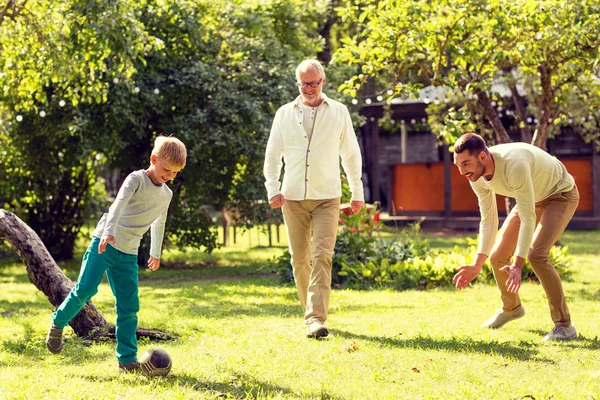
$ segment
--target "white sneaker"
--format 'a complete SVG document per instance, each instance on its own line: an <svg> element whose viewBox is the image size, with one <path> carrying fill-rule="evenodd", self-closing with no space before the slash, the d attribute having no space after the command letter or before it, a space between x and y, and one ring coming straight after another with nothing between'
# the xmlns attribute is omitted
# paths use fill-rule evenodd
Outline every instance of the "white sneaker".
<svg viewBox="0 0 600 400"><path fill-rule="evenodd" d="M558 325L553 328L551 332L546 335L543 339L543 341L558 340L569 340L575 338L577 335L576 330L574 326L568 327L558 326Z"/></svg>
<svg viewBox="0 0 600 400"><path fill-rule="evenodd" d="M307 337L311 338L315 338L317 339L326 337L329 333L328 329L325 325L318 321L313 321L308 324L307 329Z"/></svg>
<svg viewBox="0 0 600 400"><path fill-rule="evenodd" d="M523 306L522 306L517 309L511 312L506 312L501 308L497 310L496 314L484 322L481 326L483 328L497 329L503 326L507 323L513 320L519 319L525 315L525 310Z"/></svg>

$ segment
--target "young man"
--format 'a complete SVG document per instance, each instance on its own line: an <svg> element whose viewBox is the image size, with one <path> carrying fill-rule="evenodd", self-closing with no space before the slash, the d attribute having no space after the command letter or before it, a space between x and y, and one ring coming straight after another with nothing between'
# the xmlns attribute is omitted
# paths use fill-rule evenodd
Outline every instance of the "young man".
<svg viewBox="0 0 600 400"><path fill-rule="evenodd" d="M332 258L337 233L341 187L339 163L341 158L352 193L352 212L357 213L364 205L364 197L361 179L362 165L360 150L348 109L342 104L327 97L322 91L326 81L325 73L321 64L314 60L305 60L297 66L296 77L300 94L295 100L281 107L276 113L267 146L264 167L265 182L270 206L274 208L283 207L283 214L287 232L295 280L307 327L307 336L314 338L326 337L329 332L324 323L327 317L331 282ZM283 184L279 181L283 160L285 164Z"/></svg>
<svg viewBox="0 0 600 400"><path fill-rule="evenodd" d="M579 194L573 178L559 160L537 147L524 143L499 144L488 149L482 137L473 133L467 133L459 138L454 147L454 162L461 174L467 178L478 198L482 220L480 224L478 253L474 264L462 266L452 280L458 289L464 289L479 273L488 255L500 293L503 307L481 326L494 329L502 327L506 323L523 316L525 312L517 293L521 283L521 274L526 256L543 287L549 302L551 317L555 326L543 341L576 338L576 329L572 324L560 278L548 257L551 248L560 237L574 214L579 202ZM516 205L507 217L497 238L498 217L496 201L496 194L515 198Z"/></svg>
<svg viewBox="0 0 600 400"><path fill-rule="evenodd" d="M47 348L53 353L60 353L64 344L62 336L63 329L69 322L98 291L98 287L105 272L116 301L116 335L117 345L116 352L119 370L126 372L144 372L137 360L137 343L136 334L139 308L137 255L142 235L151 229L151 246L148 268L155 272L160 266L161 250L168 207L172 197L172 192L165 183L172 180L186 164L186 149L184 144L176 138L160 136L156 139L149 168L131 173L125 180L107 214L103 215L93 233L93 239L83 258L80 275L77 283L67 297L52 316L52 323L46 339Z"/></svg>

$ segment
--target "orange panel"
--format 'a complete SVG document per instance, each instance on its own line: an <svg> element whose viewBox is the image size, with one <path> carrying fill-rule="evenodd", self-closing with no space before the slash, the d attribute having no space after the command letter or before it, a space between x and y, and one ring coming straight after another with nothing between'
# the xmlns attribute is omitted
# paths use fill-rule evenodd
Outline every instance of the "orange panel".
<svg viewBox="0 0 600 400"><path fill-rule="evenodd" d="M567 159L561 160L569 172L574 178L576 182L580 196L580 201L577 210L582 211L593 211L592 173L591 166L591 158L581 158L579 159Z"/></svg>
<svg viewBox="0 0 600 400"><path fill-rule="evenodd" d="M479 211L477 198L470 185L468 180L460 174L458 168L453 165L451 174L452 190L452 211ZM497 206L499 211L506 211L505 200L504 196L496 195Z"/></svg>
<svg viewBox="0 0 600 400"><path fill-rule="evenodd" d="M398 164L394 166L394 179L393 198L395 209L401 211L444 211L444 168L443 163L416 163L414 164Z"/></svg>
<svg viewBox="0 0 600 400"><path fill-rule="evenodd" d="M395 209L401 211L444 211L444 164L440 163L424 163L398 164L394 166L393 198ZM561 160L575 179L580 195L578 210L592 211L593 207L591 160L587 158ZM460 175L458 168L451 166L452 200L452 210L460 212L469 211L478 211L477 199L466 178ZM504 196L497 195L497 203L499 211L506 211Z"/></svg>
<svg viewBox="0 0 600 400"><path fill-rule="evenodd" d="M452 198L452 211L478 211L478 205L477 198L470 185L468 180L460 174L459 170L456 166L452 165L451 170Z"/></svg>

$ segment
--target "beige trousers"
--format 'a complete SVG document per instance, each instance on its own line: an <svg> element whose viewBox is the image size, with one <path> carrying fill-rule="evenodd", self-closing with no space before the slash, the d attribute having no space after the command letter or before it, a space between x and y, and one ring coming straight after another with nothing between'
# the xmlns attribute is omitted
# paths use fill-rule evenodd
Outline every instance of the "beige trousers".
<svg viewBox="0 0 600 400"><path fill-rule="evenodd" d="M534 272L540 280L546 294L549 304L551 317L555 325L571 327L571 320L560 278L554 267L549 260L549 253L551 248L558 240L573 216L579 202L579 194L576 186L572 190L552 196L536 204L536 211L537 225L528 254L528 259ZM500 291L504 311L512 311L520 307L521 303L518 294L509 293L506 286L507 274L498 270L503 266L509 265L516 248L520 226L517 204L509 214L503 224L495 245L490 256L490 260L497 285Z"/></svg>
<svg viewBox="0 0 600 400"><path fill-rule="evenodd" d="M283 208L283 214L289 242L289 247L296 286L307 324L316 321L323 323L327 317L330 294L332 270L332 260L337 233L340 199L291 201L286 199Z"/></svg>

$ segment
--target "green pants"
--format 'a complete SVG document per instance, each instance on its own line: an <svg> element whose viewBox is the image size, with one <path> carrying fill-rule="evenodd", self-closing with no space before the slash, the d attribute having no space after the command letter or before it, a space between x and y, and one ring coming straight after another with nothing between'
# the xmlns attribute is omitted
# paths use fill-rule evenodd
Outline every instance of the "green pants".
<svg viewBox="0 0 600 400"><path fill-rule="evenodd" d="M139 310L137 256L121 252L110 245L106 245L106 251L98 255L99 238L94 237L83 258L79 278L77 283L63 302L52 316L53 322L56 326L63 328L75 317L84 306L97 292L103 276L106 271L109 283L116 300L116 338L117 342L116 355L119 362L126 364L137 359L137 342L136 333L138 321L137 314Z"/></svg>

